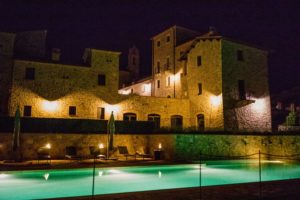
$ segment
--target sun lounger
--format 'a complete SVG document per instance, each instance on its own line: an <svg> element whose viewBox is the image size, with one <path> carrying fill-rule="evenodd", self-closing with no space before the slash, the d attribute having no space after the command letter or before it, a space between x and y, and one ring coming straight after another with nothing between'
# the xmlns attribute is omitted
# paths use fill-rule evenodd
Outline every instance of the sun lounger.
<svg viewBox="0 0 300 200"><path fill-rule="evenodd" d="M127 161L128 157L134 157L136 160L136 154L129 154L127 147L128 146L118 146L118 148L119 154L125 156L125 157Z"/></svg>
<svg viewBox="0 0 300 200"><path fill-rule="evenodd" d="M66 150L65 158L72 160L81 160L82 158L81 156L77 155L77 150L75 146L68 146L67 145Z"/></svg>
<svg viewBox="0 0 300 200"><path fill-rule="evenodd" d="M39 161L42 160L46 160L48 161L46 162L51 164L51 162L50 149L45 147L40 147L37 152L37 157L38 159L37 160L39 165Z"/></svg>
<svg viewBox="0 0 300 200"><path fill-rule="evenodd" d="M105 159L106 157L103 153L102 151L101 153L101 149L97 148L94 146L90 146L89 148L90 152L90 156L93 158L101 159Z"/></svg>

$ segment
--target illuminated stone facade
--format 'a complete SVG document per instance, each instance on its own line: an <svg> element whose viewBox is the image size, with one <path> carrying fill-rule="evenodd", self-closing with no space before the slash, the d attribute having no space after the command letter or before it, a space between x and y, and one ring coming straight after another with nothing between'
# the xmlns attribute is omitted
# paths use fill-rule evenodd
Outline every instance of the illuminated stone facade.
<svg viewBox="0 0 300 200"><path fill-rule="evenodd" d="M118 90L119 84L119 57L120 53L86 48L84 56L86 65L78 66L61 64L57 62L45 62L20 59L11 60L11 72L6 73L7 77L12 77L11 81L7 81L10 87L7 104L8 110L8 115L13 116L18 105L23 116L32 117L74 118L91 119L108 119L112 110L117 120L159 120L159 127L188 128L203 130L250 131L271 131L271 118L268 82L267 52L258 48L220 36L214 30L199 36L197 32L180 27L174 26L152 38L153 47L153 56L152 77L137 82L133 85Z"/></svg>
<svg viewBox="0 0 300 200"><path fill-rule="evenodd" d="M250 45L221 36L213 29L207 33L196 37L196 32L180 27L174 26L159 34L152 38L153 51L151 96L165 98L185 99L189 101L189 107L180 107L189 111L190 119L189 126L200 129L211 130L246 131L271 131L271 116L268 78L267 51L261 49ZM119 93L125 94L133 89L135 93L144 96L143 91L139 91L138 88L142 88L143 81L139 83L120 90ZM146 81L144 85L149 84L149 80Z"/></svg>

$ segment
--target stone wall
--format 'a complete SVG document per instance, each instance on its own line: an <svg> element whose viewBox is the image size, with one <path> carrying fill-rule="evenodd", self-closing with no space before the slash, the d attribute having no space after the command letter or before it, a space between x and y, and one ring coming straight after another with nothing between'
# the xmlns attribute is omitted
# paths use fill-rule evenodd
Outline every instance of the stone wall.
<svg viewBox="0 0 300 200"><path fill-rule="evenodd" d="M223 90L224 112L225 130L254 131L271 131L271 107L269 91L268 76L268 52L264 50L237 42L231 41L226 39L222 39L222 68ZM254 103L247 104L240 106L236 106L236 103L241 103L239 97L238 80L244 80L245 84L246 99L254 101ZM237 55L238 50L242 51L243 56L243 60L238 60Z"/></svg>
<svg viewBox="0 0 300 200"><path fill-rule="evenodd" d="M205 155L232 156L243 156L258 153L259 149L262 152L277 155L291 155L300 153L300 135L235 135L185 134L158 134L150 135L116 134L114 138L114 146L127 146L130 154L142 150L153 155L153 150L158 149L158 145L161 144L164 151L164 158L167 160L175 159L176 160L195 160L199 159L200 152ZM36 159L36 153L38 148L44 146L48 143L52 145L51 152L52 158L64 158L66 146L74 146L78 147L78 154L84 156L89 156L89 146L97 146L102 142L106 147L107 138L106 134L35 134L21 133L21 144L24 159ZM0 133L0 160L5 159L9 159L9 155L11 148L12 133ZM114 156L119 156L116 151Z"/></svg>

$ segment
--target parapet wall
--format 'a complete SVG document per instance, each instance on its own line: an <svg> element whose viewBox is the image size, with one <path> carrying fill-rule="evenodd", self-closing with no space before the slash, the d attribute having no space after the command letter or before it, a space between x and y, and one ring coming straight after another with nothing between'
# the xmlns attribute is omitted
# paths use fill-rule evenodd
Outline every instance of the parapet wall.
<svg viewBox="0 0 300 200"><path fill-rule="evenodd" d="M195 160L199 159L200 152L203 154L225 156L240 156L258 153L259 150L264 153L279 155L287 155L300 154L300 135L237 135L183 134L156 134L152 135L132 134L116 134L114 138L114 146L128 146L128 152L132 154L143 149L148 153L153 155L153 151L158 148L160 142L164 151L164 158L168 160L174 159L177 160ZM37 155L37 149L49 143L52 145L51 154L52 158L64 158L66 146L74 146L78 147L78 154L84 156L89 156L89 146L97 146L102 142L106 147L107 138L107 134L37 134L21 133L21 148L24 159L36 159ZM9 159L12 142L12 133L0 133L0 160Z"/></svg>

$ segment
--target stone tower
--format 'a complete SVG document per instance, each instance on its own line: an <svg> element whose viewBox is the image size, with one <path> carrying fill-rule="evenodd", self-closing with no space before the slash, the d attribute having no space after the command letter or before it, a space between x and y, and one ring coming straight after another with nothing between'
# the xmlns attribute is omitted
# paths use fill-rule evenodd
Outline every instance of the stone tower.
<svg viewBox="0 0 300 200"><path fill-rule="evenodd" d="M127 69L130 73L130 75L133 82L139 78L139 71L140 57L138 48L135 45L129 49L128 58L128 64Z"/></svg>

